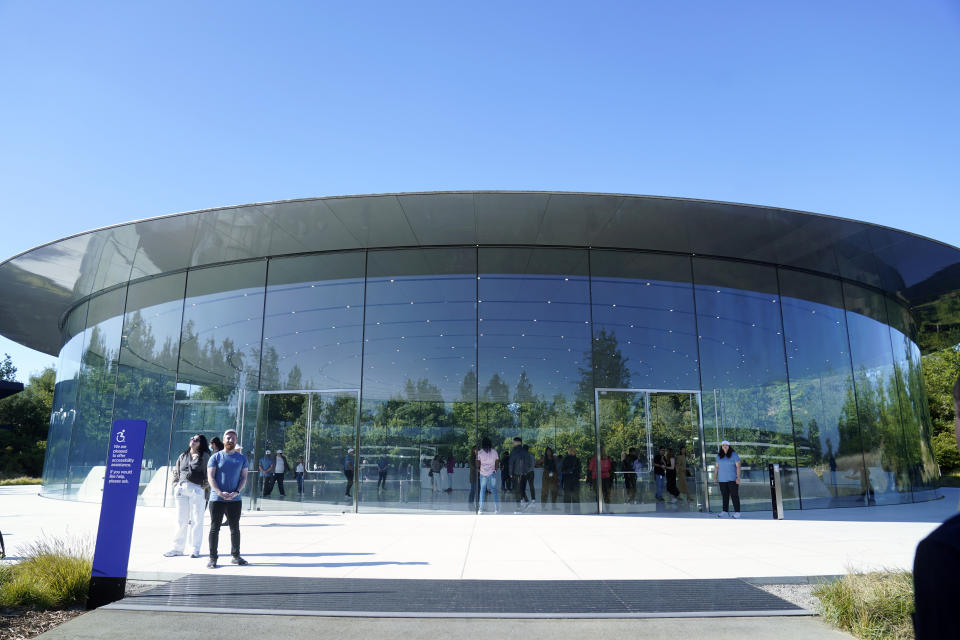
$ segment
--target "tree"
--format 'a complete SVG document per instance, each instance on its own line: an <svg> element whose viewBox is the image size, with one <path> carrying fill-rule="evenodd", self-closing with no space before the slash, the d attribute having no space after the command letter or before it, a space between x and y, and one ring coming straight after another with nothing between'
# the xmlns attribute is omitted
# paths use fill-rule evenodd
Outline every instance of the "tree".
<svg viewBox="0 0 960 640"><path fill-rule="evenodd" d="M8 428L0 429L0 477L5 476L14 477L23 475L38 477L42 474L48 427L52 409L54 386L56 374L54 368L48 367L39 374L31 377L23 392L0 401L0 424Z"/></svg>
<svg viewBox="0 0 960 640"><path fill-rule="evenodd" d="M922 360L922 371L932 425L932 439L936 461L945 470L960 467L960 453L958 453L956 437L956 415L953 388L960 376L960 349L951 348L924 356Z"/></svg>
<svg viewBox="0 0 960 640"><path fill-rule="evenodd" d="M4 358L0 364L0 381L8 381L12 382L16 380L15 376L18 369L13 365L11 357L9 354L4 354Z"/></svg>

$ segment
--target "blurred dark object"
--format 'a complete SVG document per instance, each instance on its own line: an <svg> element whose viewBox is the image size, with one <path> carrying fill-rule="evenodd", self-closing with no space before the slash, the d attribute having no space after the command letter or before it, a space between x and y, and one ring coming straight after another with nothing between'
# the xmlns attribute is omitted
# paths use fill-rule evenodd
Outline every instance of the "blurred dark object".
<svg viewBox="0 0 960 640"><path fill-rule="evenodd" d="M960 621L956 613L956 606L960 598L960 514L950 518L919 543L914 560L914 587L915 609L913 616L916 640L955 638L960 634Z"/></svg>

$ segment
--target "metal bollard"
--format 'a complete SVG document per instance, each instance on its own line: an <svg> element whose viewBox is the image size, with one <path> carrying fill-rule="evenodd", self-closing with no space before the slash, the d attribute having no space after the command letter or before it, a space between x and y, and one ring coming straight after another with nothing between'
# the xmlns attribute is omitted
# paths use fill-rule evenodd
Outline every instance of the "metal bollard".
<svg viewBox="0 0 960 640"><path fill-rule="evenodd" d="M782 494L779 464L768 464L768 468L772 507L772 518L780 520L784 518L782 499Z"/></svg>

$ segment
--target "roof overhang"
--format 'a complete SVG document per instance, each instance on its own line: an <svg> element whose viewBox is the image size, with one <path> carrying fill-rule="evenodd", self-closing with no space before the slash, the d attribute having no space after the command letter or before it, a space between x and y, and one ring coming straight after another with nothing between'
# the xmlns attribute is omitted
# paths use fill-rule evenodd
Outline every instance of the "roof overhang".
<svg viewBox="0 0 960 640"><path fill-rule="evenodd" d="M131 280L220 263L302 253L373 248L460 245L514 245L581 246L670 252L740 259L824 273L881 289L911 307L922 322L924 351L960 343L960 249L934 240L882 226L816 214L751 205L664 197L584 193L471 191L342 196L244 205L189 212L125 223L64 238L27 251L0 264L0 333L18 343L55 356L61 345L61 324L68 310L97 292Z"/></svg>

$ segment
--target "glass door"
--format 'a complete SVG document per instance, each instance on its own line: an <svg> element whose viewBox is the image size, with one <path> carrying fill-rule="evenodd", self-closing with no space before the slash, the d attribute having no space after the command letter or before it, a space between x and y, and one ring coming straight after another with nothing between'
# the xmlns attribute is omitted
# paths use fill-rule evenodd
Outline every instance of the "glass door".
<svg viewBox="0 0 960 640"><path fill-rule="evenodd" d="M595 398L597 415L598 451L592 458L587 473L587 480L602 513L683 512L704 510L704 462L702 444L699 391L684 390L597 389Z"/></svg>
<svg viewBox="0 0 960 640"><path fill-rule="evenodd" d="M358 390L317 390L260 392L255 453L250 463L253 481L249 483L252 498L258 510L284 510L354 511L358 467L355 453L358 417ZM283 475L276 475L278 454L281 450L285 459ZM301 476L295 471L301 463L304 470ZM273 472L263 473L260 468L269 469L273 465Z"/></svg>

